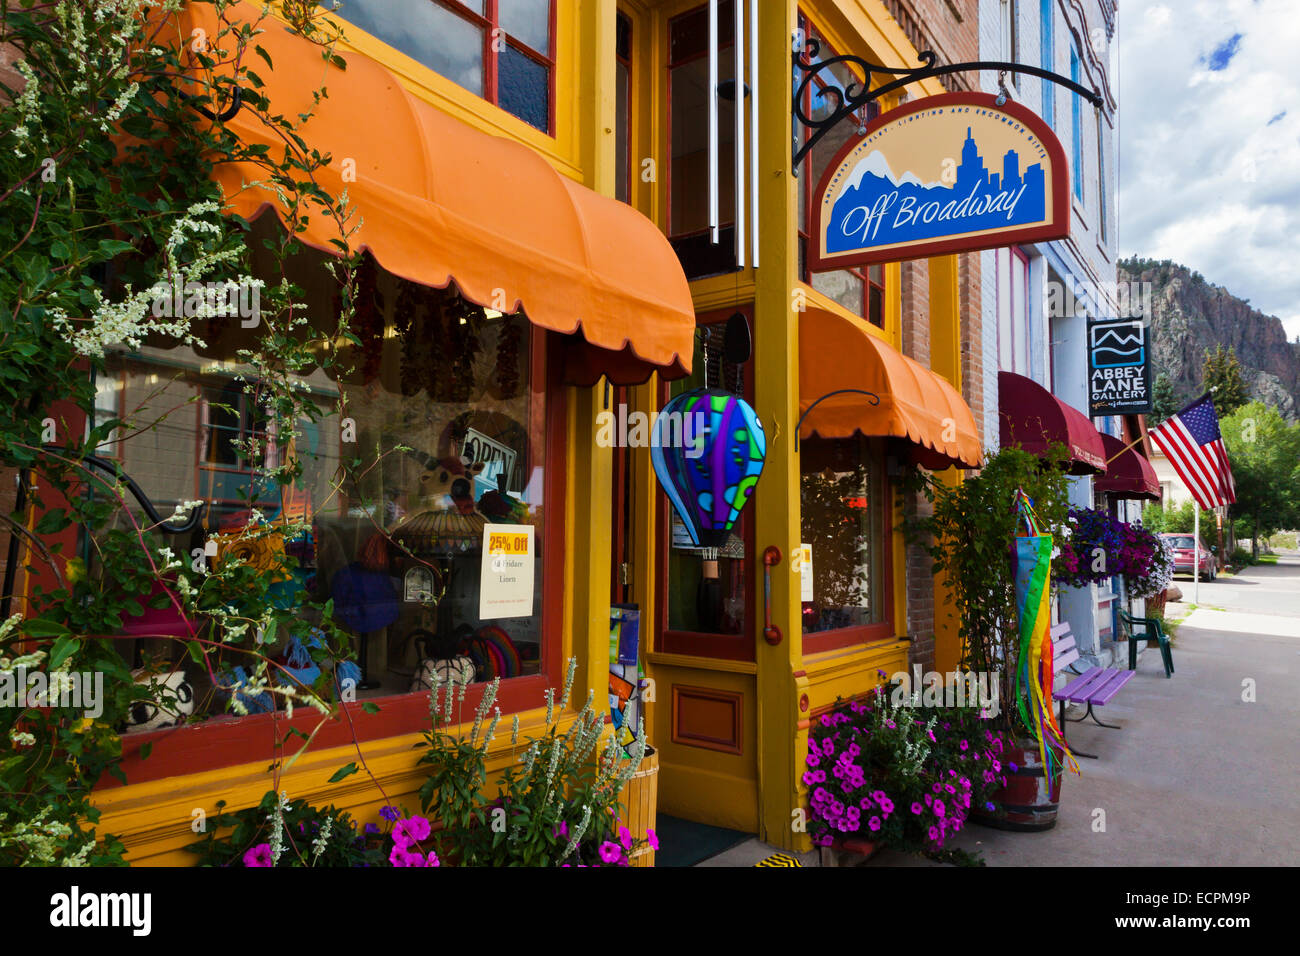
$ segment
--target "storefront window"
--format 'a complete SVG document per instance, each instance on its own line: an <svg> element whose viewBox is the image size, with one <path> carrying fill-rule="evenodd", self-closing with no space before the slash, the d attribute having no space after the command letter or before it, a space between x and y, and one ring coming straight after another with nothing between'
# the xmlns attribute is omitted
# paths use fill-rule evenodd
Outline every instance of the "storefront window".
<svg viewBox="0 0 1300 956"><path fill-rule="evenodd" d="M204 349L146 347L110 357L109 373L123 383L123 404L137 421L162 417L156 430L139 432L118 446L121 465L165 516L181 501L200 499L209 505L203 524L185 540L159 540L178 553L201 552L209 536L243 528L255 508L272 529L302 519L311 527L306 535L270 535L268 548L288 555L290 576L276 586L275 606L317 613L313 606L332 600L335 620L352 634L361 669L359 698L428 690L423 680L434 667L482 681L540 673L543 665L542 596L551 576L543 572L546 412L544 337L522 314L504 315L464 301L454 289L430 289L391 276L367 261L358 284L359 306L352 327L364 346L343 358L353 371L315 367L299 377L322 413L285 436L266 427L261 390L242 381L237 349L249 347L251 334L233 321L206 334ZM486 524L532 527L532 612L503 618L482 611L482 547ZM226 713L228 702L198 666L188 668L200 715ZM184 665L176 643L142 635L123 651L140 659L165 655ZM333 293L306 271L299 277L313 314L328 314ZM167 613L150 612L148 622L128 622L128 633L168 635ZM272 483L267 470L287 460L301 464L302 476L289 487ZM249 656L234 650L221 653L218 675L229 678ZM244 702L252 714L273 706L268 700ZM275 646L270 653L289 659L295 648Z"/></svg>
<svg viewBox="0 0 1300 956"><path fill-rule="evenodd" d="M884 326L884 273L881 265L811 273L807 266L807 251L811 240L812 205L816 188L829 165L846 143L857 136L858 124L846 119L830 130L805 157L800 170L801 188L798 229L801 279L852 313L863 317L880 328ZM828 117L839 104L846 89L856 84L860 88L862 80L841 62L821 71L805 91L803 109L814 120ZM802 14L799 20L804 37L820 42L819 62L838 55L828 42ZM863 124L877 117L878 109L874 102L865 106L859 119ZM797 90L806 72L794 69L793 87ZM810 138L810 131L802 129L804 138Z"/></svg>
<svg viewBox="0 0 1300 956"><path fill-rule="evenodd" d="M669 25L669 101L670 107L669 236L688 278L693 279L736 270L734 227L735 216L734 101L718 96L718 156L719 242L712 243L709 225L709 91L708 7L702 7L673 19ZM718 82L734 77L734 5L727 0L718 5Z"/></svg>
<svg viewBox="0 0 1300 956"><path fill-rule="evenodd" d="M550 112L553 97L554 57L552 46L553 0L406 0L400 4L387 0L350 0L339 9L340 16L470 91L545 132L551 132Z"/></svg>
<svg viewBox="0 0 1300 956"><path fill-rule="evenodd" d="M810 634L848 629L863 629L885 623L884 590L884 546L886 538L882 454L879 442L858 436L845 439L808 438L800 444L802 543L810 545L813 565L812 598L802 603L803 633Z"/></svg>

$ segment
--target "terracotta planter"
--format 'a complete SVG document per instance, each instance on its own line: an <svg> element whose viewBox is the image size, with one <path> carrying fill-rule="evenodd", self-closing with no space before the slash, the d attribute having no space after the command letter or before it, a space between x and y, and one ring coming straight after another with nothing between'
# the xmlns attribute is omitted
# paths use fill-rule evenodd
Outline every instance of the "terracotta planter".
<svg viewBox="0 0 1300 956"><path fill-rule="evenodd" d="M991 797L995 807L992 813L981 807L972 808L970 819L976 823L998 829L1014 831L1041 831L1053 828L1056 824L1061 789L1062 769L1058 764L1050 778L1039 759L1039 753L1035 743L1022 739L1000 756L1003 766L1014 761L1018 770L1006 772L1007 785Z"/></svg>

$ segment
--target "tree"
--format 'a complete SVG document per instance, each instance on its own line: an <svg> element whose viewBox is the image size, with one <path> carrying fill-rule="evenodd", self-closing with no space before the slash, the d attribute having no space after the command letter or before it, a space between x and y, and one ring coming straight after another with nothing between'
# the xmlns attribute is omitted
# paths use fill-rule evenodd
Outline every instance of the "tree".
<svg viewBox="0 0 1300 956"><path fill-rule="evenodd" d="M1230 414L1250 401L1242 376L1242 369L1233 347L1224 348L1220 343L1213 351L1206 349L1202 370L1203 387L1207 391L1212 391L1215 407L1220 417Z"/></svg>
<svg viewBox="0 0 1300 956"><path fill-rule="evenodd" d="M1232 469L1237 499L1231 510L1233 517L1248 519L1252 537L1252 552L1257 553L1257 540L1262 532L1266 537L1280 528L1293 527L1300 523L1300 425L1289 425L1276 409L1253 400L1221 419L1221 429Z"/></svg>
<svg viewBox="0 0 1300 956"><path fill-rule="evenodd" d="M1176 413L1180 407L1180 401L1167 374L1161 371L1154 382L1153 401L1153 409L1147 419L1148 427L1155 427Z"/></svg>

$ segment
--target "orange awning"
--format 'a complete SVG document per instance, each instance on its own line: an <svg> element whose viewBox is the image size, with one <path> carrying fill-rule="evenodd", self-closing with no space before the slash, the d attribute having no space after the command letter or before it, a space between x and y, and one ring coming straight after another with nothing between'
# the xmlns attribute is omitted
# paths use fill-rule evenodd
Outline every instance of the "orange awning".
<svg viewBox="0 0 1300 956"><path fill-rule="evenodd" d="M346 53L347 71L322 62L320 48L288 32L280 21L266 17L256 43L268 52L275 69L248 54L274 112L289 117L311 110L315 115L298 131L309 147L331 156L330 164L316 174L322 187L337 198L345 189L362 223L351 244L369 251L387 272L424 285L444 288L451 280L474 303L510 312L522 306L532 324L560 333L579 333L594 349L579 349L577 365L590 370L606 363L620 381L643 381L653 369L674 378L689 372L696 326L688 281L668 240L652 222L625 204L600 195L560 174L539 154L517 142L483 133L416 97L381 65L359 54ZM271 189L245 184L265 177L254 164L225 164L216 175L233 212L249 219L281 206ZM245 107L226 123L245 143L270 145L272 158L283 157L284 141ZM314 215L298 238L318 249L336 254L337 225L327 216ZM199 26L216 35L212 7L188 4L182 36ZM231 21L257 21L259 10L244 2L227 11ZM311 93L324 84L329 96L313 106Z"/></svg>
<svg viewBox="0 0 1300 956"><path fill-rule="evenodd" d="M810 410L800 430L800 437L843 438L859 433L865 436L889 436L906 439L918 447L918 461L928 467L979 467L982 461L981 442L971 410L956 389L942 377L899 352L855 322L822 309L810 308L799 316L800 414ZM818 399L840 389L861 389L877 394L880 405L872 405L867 397L853 392L831 395L818 403Z"/></svg>

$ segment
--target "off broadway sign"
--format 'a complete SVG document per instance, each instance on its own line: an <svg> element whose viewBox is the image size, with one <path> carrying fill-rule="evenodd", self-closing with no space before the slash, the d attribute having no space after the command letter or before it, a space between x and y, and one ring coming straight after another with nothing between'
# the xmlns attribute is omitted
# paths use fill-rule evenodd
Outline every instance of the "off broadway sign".
<svg viewBox="0 0 1300 956"><path fill-rule="evenodd" d="M829 166L816 191L812 269L819 270L988 248L1020 242L1056 239L1068 235L1070 210L1065 155L1052 130L1031 111L1010 101L999 107L990 94L958 93L924 98L883 114L867 126L864 137L851 139Z"/></svg>
<svg viewBox="0 0 1300 956"><path fill-rule="evenodd" d="M1147 414L1153 409L1153 399L1150 366L1150 351L1146 328L1141 318L1119 321L1105 321L1089 324L1089 387L1090 415L1095 416L1122 414Z"/></svg>

